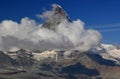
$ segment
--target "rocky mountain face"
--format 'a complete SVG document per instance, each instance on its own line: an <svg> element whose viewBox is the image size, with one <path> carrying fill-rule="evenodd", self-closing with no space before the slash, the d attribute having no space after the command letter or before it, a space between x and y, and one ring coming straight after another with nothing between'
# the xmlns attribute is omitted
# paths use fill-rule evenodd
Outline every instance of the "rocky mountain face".
<svg viewBox="0 0 120 79"><path fill-rule="evenodd" d="M0 51L0 79L120 79L120 49L118 46L105 44L102 44L97 47L85 52L83 52L76 50L69 50L65 51L59 50L48 50L44 51L30 50L24 49L14 48L10 51ZM56 26L62 22L62 21L66 21L70 22L70 20L68 16L62 8L58 5L56 5L53 10L52 12L53 12L51 16L46 21L42 26L42 28L46 28L56 31Z"/></svg>
<svg viewBox="0 0 120 79"><path fill-rule="evenodd" d="M57 25L64 21L66 21L70 22L71 21L67 14L66 13L62 8L60 5L55 5L53 8L51 15L49 18L48 17L46 21L42 26L43 28L47 28L52 30L55 31L57 30Z"/></svg>
<svg viewBox="0 0 120 79"><path fill-rule="evenodd" d="M29 79L27 78L34 79L57 79L55 78L62 79L119 79L120 77L120 72L119 74L120 68L119 63L116 63L117 60L119 62L120 62L119 59L120 57L117 57L115 61L110 59L114 59L114 55L110 55L111 58L104 57L103 53L104 54L108 54L112 52L114 50L118 50L117 54L120 54L120 49L117 48L112 45L109 46L112 46L109 51L110 52L106 51L110 48L107 44L103 44L99 47L97 47L97 48L90 51L85 52L81 52L76 50L62 51L53 50L41 51L37 51L25 50L21 49L13 52L1 52L0 59L1 62L4 58L4 60L5 61L0 64L1 69L0 70L0 78L3 79ZM111 49L113 46L114 48L115 49ZM108 47L106 47L107 45ZM112 53L114 54L114 52ZM4 74L3 72L4 70ZM102 52L103 51L105 52Z"/></svg>
<svg viewBox="0 0 120 79"><path fill-rule="evenodd" d="M2 51L0 51L0 69L5 69L3 68L9 67L16 66L18 63L13 59Z"/></svg>

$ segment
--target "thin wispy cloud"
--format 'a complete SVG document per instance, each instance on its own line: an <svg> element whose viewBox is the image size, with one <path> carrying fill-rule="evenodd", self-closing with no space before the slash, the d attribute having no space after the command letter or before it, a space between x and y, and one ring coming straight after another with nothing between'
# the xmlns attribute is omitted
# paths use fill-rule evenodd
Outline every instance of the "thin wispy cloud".
<svg viewBox="0 0 120 79"><path fill-rule="evenodd" d="M98 30L101 32L109 32L116 31L120 31L120 28L115 28L117 29L110 29Z"/></svg>
<svg viewBox="0 0 120 79"><path fill-rule="evenodd" d="M112 24L106 24L102 25L90 26L87 27L91 27L90 30L91 28L94 29L99 30L101 32L107 32L116 31L120 31L120 23L116 23Z"/></svg>

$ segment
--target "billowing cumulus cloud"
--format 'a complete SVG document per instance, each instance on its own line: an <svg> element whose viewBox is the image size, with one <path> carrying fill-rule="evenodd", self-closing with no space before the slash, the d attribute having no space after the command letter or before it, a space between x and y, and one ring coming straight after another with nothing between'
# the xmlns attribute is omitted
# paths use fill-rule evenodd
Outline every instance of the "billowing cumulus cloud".
<svg viewBox="0 0 120 79"><path fill-rule="evenodd" d="M19 23L16 22L11 20L5 20L0 23L0 49L3 50L9 50L14 47L22 48L23 49L39 50L58 49L63 50L76 49L82 51L86 51L90 49L98 44L99 44L101 37L100 33L94 30L88 29L84 29L84 23L80 20L79 19L75 21L71 22L64 21L57 25L57 31L55 31L45 28L41 28L42 24L37 24L35 21L28 18L22 18L21 22ZM47 17L48 15L48 18L51 17L51 11L49 11L45 16L45 14L42 16ZM50 12L50 16L49 13Z"/></svg>

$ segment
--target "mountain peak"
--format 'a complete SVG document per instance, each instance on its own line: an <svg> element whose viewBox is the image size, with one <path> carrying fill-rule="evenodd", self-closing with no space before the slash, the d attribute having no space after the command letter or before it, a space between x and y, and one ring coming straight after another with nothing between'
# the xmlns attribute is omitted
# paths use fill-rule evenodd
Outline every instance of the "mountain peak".
<svg viewBox="0 0 120 79"><path fill-rule="evenodd" d="M57 5L53 5L53 9L55 13L61 13L62 9L62 7L60 5L56 4Z"/></svg>
<svg viewBox="0 0 120 79"><path fill-rule="evenodd" d="M57 14L62 14L60 15L64 14L66 17L67 15L61 6L57 4L53 4L52 6L52 10L55 16Z"/></svg>
<svg viewBox="0 0 120 79"><path fill-rule="evenodd" d="M58 25L64 21L66 21L71 22L71 21L67 14L61 6L57 4L53 4L52 7L53 7L51 13L52 13L50 17L46 20L42 27L45 28L50 29L54 31L56 31L57 27L57 25Z"/></svg>

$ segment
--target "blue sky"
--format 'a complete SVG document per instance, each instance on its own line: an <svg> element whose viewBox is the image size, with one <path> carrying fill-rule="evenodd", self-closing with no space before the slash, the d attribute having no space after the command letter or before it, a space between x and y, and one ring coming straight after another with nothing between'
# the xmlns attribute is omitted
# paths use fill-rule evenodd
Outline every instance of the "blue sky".
<svg viewBox="0 0 120 79"><path fill-rule="evenodd" d="M96 29L101 32L101 33L103 37L102 42L105 43L109 43L120 44L120 9L120 0L0 0L0 22L7 19L7 20L11 20L15 21L20 22L21 18L26 17L28 17L37 21L37 22L41 22L41 20L36 17L37 14L41 14L45 9L51 9L51 4L56 3L62 6L71 18L72 20L81 19L85 24L85 28L91 28Z"/></svg>

